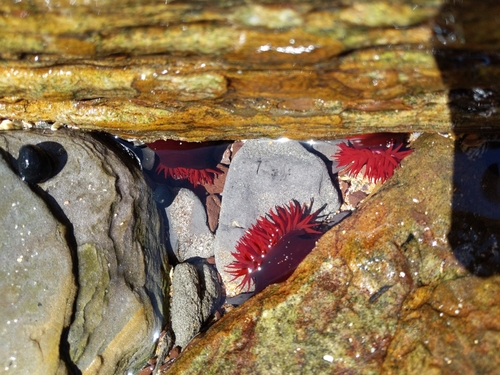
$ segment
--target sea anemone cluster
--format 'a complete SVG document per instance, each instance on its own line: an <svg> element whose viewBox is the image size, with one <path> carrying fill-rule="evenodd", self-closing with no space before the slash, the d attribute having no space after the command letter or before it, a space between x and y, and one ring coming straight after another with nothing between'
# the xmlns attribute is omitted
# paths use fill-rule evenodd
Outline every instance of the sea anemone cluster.
<svg viewBox="0 0 500 375"><path fill-rule="evenodd" d="M269 285L284 281L291 275L298 265L310 252L323 233L325 226L318 216L323 208L311 213L311 207L301 204L294 199L286 205L277 206L255 222L238 241L232 254L234 261L225 268L232 277L232 281L238 280L240 290L250 290L253 284L256 293ZM360 174L374 182L383 182L390 178L402 160L413 151L407 147L407 134L387 133L378 133L348 137L345 142L339 144L338 152L333 155L339 167L345 167L347 173L354 176ZM221 159L221 154L214 156L217 144L209 143L192 143L169 140L165 141L160 140L146 145L156 153L155 172L170 181L187 181L194 187L201 185L205 186L213 184L215 178L222 172L216 167Z"/></svg>
<svg viewBox="0 0 500 375"><path fill-rule="evenodd" d="M354 176L358 175L364 167L364 177L375 182L383 182L390 178L394 174L394 170L398 167L401 161L414 151L406 147L406 134L396 133L377 133L355 136L347 138L348 142L339 144L340 150L334 155L339 167L345 167L349 175Z"/></svg>
<svg viewBox="0 0 500 375"><path fill-rule="evenodd" d="M293 272L298 265L310 252L314 247L316 242L323 233L320 229L322 222L317 220L319 214L323 208L311 213L309 208L295 200L283 207L276 207L275 211L271 210L267 215L259 218L245 233L238 242L236 246L236 251L232 253L236 261L227 266L227 270L233 277L233 281L242 278L238 288L249 290L253 281L255 285L255 292L261 291L268 285L286 280Z"/></svg>

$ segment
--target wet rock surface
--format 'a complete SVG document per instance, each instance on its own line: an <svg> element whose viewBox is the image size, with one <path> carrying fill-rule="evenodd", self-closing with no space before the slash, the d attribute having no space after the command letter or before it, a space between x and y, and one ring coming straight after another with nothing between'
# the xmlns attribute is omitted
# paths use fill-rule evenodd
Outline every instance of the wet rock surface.
<svg viewBox="0 0 500 375"><path fill-rule="evenodd" d="M313 204L313 211L325 206L323 214L327 215L335 212L339 205L338 192L333 185L325 163L299 143L294 141L278 142L269 139L240 142L227 148L228 155L221 160L231 165L218 164L218 169L225 171L215 179L213 185L209 184L204 185L206 199L204 206L197 196L203 196L199 188L197 194L188 189L168 189L174 196L172 202L165 208L169 229L169 242L173 252L172 256L175 262L182 262L175 267L173 275L172 308L172 326L176 339L175 344L182 348L199 332L222 302L221 295L222 282L215 272L215 268L207 263L203 269L196 270L195 265L207 258L213 263L214 239L219 237L219 242L227 240L229 230L224 220L231 220L234 228L236 222L247 223L247 227L253 224L257 218L267 213L276 206L288 204L294 199L308 205ZM217 270L224 275L226 264L235 260L229 252L234 251L235 243L246 230L241 227L230 233L230 243L219 243L225 264L215 258ZM218 212L212 212L210 203L214 193L222 195L223 214L231 218L220 220ZM207 222L214 221L219 223L215 235L207 228ZM225 281L226 293L232 286ZM181 181L164 181L177 185ZM206 218L205 209L209 213L211 220ZM154 189L161 192L163 184ZM330 147L328 152L334 152L335 148ZM233 174L227 181L227 173ZM213 274L206 274L211 269ZM307 184L304 177L307 173Z"/></svg>
<svg viewBox="0 0 500 375"><path fill-rule="evenodd" d="M225 317L193 342L189 349L179 357L170 370L175 374L208 372L233 373L237 369L242 373L300 373L307 372L324 374L346 371L363 372L409 373L434 371L475 373L492 371L500 365L496 353L499 339L497 301L500 290L499 275L483 278L471 274L454 256L448 237L451 225L452 172L454 141L439 135L423 135L414 143L415 152L403 161L403 167L349 218L323 236L316 247L286 283L269 287Z"/></svg>
<svg viewBox="0 0 500 375"><path fill-rule="evenodd" d="M27 284L35 282L47 289L55 282L51 295L59 289L53 308L59 308L51 319L59 319L59 326L52 324L51 351L46 354L47 366L57 366L60 346L70 370L77 369L84 374L111 374L137 370L148 360L154 348L154 335L161 331L166 310L164 306L167 283L166 273L168 266L165 247L160 241L160 222L156 205L142 175L131 159L123 159L122 151L99 135L78 134L61 131L53 133L27 132L11 132L0 134L0 145L12 165L21 146L25 144L36 144L50 151L58 163L59 171L54 177L42 183L29 185L18 177L16 183L12 185L12 192L26 191L24 195L10 204L23 205L14 218L8 212L9 207L3 207L2 217L11 218L6 228L17 225L19 231L29 217L16 216L25 211L31 215L34 205L26 206L27 202L37 199L49 207L51 213L63 223L58 225L56 219L47 220L47 228L52 228L51 234L60 245L48 251L39 247L45 243L45 238L37 244L30 243L32 254L38 251L41 261L30 265L33 270ZM13 288L11 308L15 308L23 325L16 326L20 334L28 324L33 307L23 312L23 305L17 303ZM16 246L19 236L4 235L2 257L6 257ZM28 230L35 239L46 232L46 228L26 228L25 236L29 239ZM48 296L38 302L36 294L29 303L49 304ZM43 221L33 219L33 225L42 225ZM36 275L48 273L43 281ZM44 317L43 312L48 306L40 308L40 316ZM6 260L5 265L13 266L11 260ZM42 371L37 373L52 373L56 371ZM46 208L40 215L48 215Z"/></svg>
<svg viewBox="0 0 500 375"><path fill-rule="evenodd" d="M218 277L215 267L209 264L204 259L198 258L177 265L174 270L174 275L172 281L172 295L171 304L172 328L175 335L175 345L179 346L183 348L190 342L193 337L199 333L202 327L222 304L223 300L222 285Z"/></svg>
<svg viewBox="0 0 500 375"><path fill-rule="evenodd" d="M15 373L46 374L65 373L68 369L60 351L60 342L63 332L67 332L71 319L77 287L73 273L72 249L66 240L68 229L53 216L50 207L13 172L2 150L0 158L1 194L0 205L0 293L2 300L0 307L0 366L2 371Z"/></svg>
<svg viewBox="0 0 500 375"><path fill-rule="evenodd" d="M498 59L496 54L500 41L496 18L500 6L496 0L448 2L443 0L412 1L408 0L382 1L278 1L271 4L267 1L168 2L144 0L126 3L119 7L110 2L86 3L60 2L55 6L37 0L29 3L19 2L0 5L3 17L0 38L5 41L0 49L0 87L2 91L0 114L7 128L29 126L45 127L66 125L107 131L152 140L162 137L190 140L212 140L286 136L295 139L329 139L340 133L387 131L437 131L498 128ZM477 88L487 93L485 98L477 98ZM467 121L453 121L454 114Z"/></svg>
<svg viewBox="0 0 500 375"><path fill-rule="evenodd" d="M499 329L499 303L500 279L498 275L490 278L467 277L444 281L434 288L433 286L421 287L411 294L403 306L403 313L393 340L388 349L387 359L382 368L384 372L391 374L417 372L427 373L438 367L444 372L453 373L457 372L470 374L479 373L497 373L500 360L498 355Z"/></svg>
<svg viewBox="0 0 500 375"><path fill-rule="evenodd" d="M498 129L500 110L498 1L471 1L346 1L228 2L161 2L143 0L116 5L108 0L88 3L32 1L1 3L0 130L38 128L47 131L63 127L106 130L129 138L199 140L243 139L286 136L293 139L332 139L347 134L381 131L473 131ZM236 367L244 372L350 372L425 373L430 371L481 373L494 372L498 366L497 280L499 271L498 236L482 229L499 227L498 219L480 217L466 212L449 214L449 208L468 207L468 184L472 182L475 196L485 192L475 181L498 183L498 164L490 164L486 176L467 169L449 184L451 170L460 170L450 162L449 143L438 137L421 139L417 146L430 155L412 155L388 185L377 192L353 184L339 175L341 191L348 197L343 206L351 208L371 194L365 207L340 227L331 231L286 285L272 287L229 316L200 339L207 340L201 355L199 345L184 353L173 371L232 373ZM85 337L94 327L98 331L86 350L77 345L62 349L62 357L71 352L83 367L92 360L88 373L126 367L130 357L121 362L113 354L135 342L142 342L138 353L146 353L159 325L157 315L151 324L151 306L160 306L162 298L151 292L153 303L142 311L147 319L130 319L127 330L146 332L138 340L130 339L101 332L98 312L110 290L122 290L125 304L127 314L145 300L142 276L129 273L130 268L120 266L110 273L109 289L97 284L88 270L97 269L104 276L108 261L90 239L133 242L127 231L112 232L96 221L89 231L78 231L67 243L74 268L82 264L84 277L74 277L74 283L85 282L97 292L78 294L78 306L95 301L72 328L71 338ZM100 185L91 171L75 184L87 192L71 200L76 186L64 190L48 181L31 191L41 196L67 234L77 230L67 223L74 219L78 228L87 228L84 217L98 214L84 210L95 187L104 187L111 171L106 169ZM65 173L69 154L57 145L45 144L44 149L56 154L56 167L34 177L41 182L47 175ZM221 201L217 191L206 200L210 228L214 232ZM169 327L158 348L158 358L178 356ZM74 360L48 357L48 367L37 367L43 373L56 367L62 373ZM71 322L59 322L51 327L66 340ZM489 210L498 206L498 191L483 197ZM6 366L18 366L21 356L10 355ZM100 212L106 208L105 193L96 198ZM448 195L466 190L465 201ZM135 264L129 258L117 256L117 263ZM115 334L126 317L110 325ZM81 177L81 164L69 166ZM108 163L99 159L97 170ZM97 154L110 155L97 146ZM167 283L155 276L154 284ZM53 200L51 190L60 194Z"/></svg>
<svg viewBox="0 0 500 375"><path fill-rule="evenodd" d="M173 256L180 262L196 257L207 258L214 255L214 235L209 229L207 225L207 216L204 205L200 201L198 197L190 190L182 188L174 192L175 197L172 203L166 209L169 227L170 243L173 252Z"/></svg>

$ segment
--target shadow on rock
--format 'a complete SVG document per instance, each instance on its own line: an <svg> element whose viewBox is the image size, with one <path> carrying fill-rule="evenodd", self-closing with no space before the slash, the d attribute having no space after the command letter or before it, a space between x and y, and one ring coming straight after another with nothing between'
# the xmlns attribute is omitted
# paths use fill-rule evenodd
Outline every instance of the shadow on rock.
<svg viewBox="0 0 500 375"><path fill-rule="evenodd" d="M500 142L484 142L484 150L480 151L478 156L474 157L471 153L464 153L460 147L459 141L457 141L454 165L454 176L453 181L454 191L452 205L453 213L451 230L449 234L449 239L457 259L470 271L478 276L489 276L500 273L500 251L499 247L500 235Z"/></svg>
<svg viewBox="0 0 500 375"><path fill-rule="evenodd" d="M449 89L449 107L457 138L455 145L452 209L452 226L448 237L457 258L469 271L478 276L489 276L500 273L500 254L499 250L500 230L500 143L497 135L486 133L497 120L493 118L500 104L499 85L494 72L500 61L496 52L498 45L498 23L496 15L500 5L497 1L489 0L479 3L468 0L458 2L450 2L444 5L434 23L434 52L437 63L441 71L443 81ZM468 132L477 133L473 136L464 136L459 134Z"/></svg>

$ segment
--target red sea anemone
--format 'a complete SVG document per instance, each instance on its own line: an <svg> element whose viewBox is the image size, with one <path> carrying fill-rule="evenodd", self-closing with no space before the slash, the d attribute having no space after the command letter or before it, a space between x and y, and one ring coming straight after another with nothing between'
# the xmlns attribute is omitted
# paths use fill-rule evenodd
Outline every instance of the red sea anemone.
<svg viewBox="0 0 500 375"><path fill-rule="evenodd" d="M383 182L392 176L401 161L413 151L405 147L406 134L379 133L356 136L348 138L348 144L342 142L339 146L340 150L334 155L339 167L345 166L348 173L353 176L357 175L365 166L364 177L376 182L379 181Z"/></svg>
<svg viewBox="0 0 500 375"><path fill-rule="evenodd" d="M146 145L158 154L159 162L155 170L159 174L163 174L165 178L177 180L188 180L193 186L209 184L213 184L214 177L223 172L216 168L219 161L214 156L214 152L221 149L217 147L218 143L196 143L168 140L159 140Z"/></svg>
<svg viewBox="0 0 500 375"><path fill-rule="evenodd" d="M236 251L232 253L236 260L231 264L227 266L229 272L233 277L232 281L242 277L239 287L250 289L252 279L255 284L255 292L261 291L268 285L286 280L293 272L298 265L314 247L317 240L324 233L318 229L322 223L317 221L317 217L322 208L312 213L305 206L301 206L298 202L294 200L284 207L276 207L276 213L272 210L265 216L260 218L246 232L236 245Z"/></svg>

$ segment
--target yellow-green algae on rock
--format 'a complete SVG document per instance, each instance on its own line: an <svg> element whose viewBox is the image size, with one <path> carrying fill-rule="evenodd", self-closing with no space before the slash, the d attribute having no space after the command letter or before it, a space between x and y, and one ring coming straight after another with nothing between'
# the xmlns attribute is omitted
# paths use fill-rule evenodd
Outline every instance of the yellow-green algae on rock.
<svg viewBox="0 0 500 375"><path fill-rule="evenodd" d="M152 140L160 137L200 141L206 140L285 136L297 139L326 139L348 133L387 131L442 131L497 128L499 111L490 111L489 116L471 116L467 109L477 105L473 98L450 98L449 88L470 89L481 86L492 86L499 74L496 59L480 55L479 50L494 51L499 47L500 32L491 25L500 5L492 1L479 4L467 1L451 7L438 0L421 1L417 4L408 0L340 2L305 1L269 2L218 1L209 4L195 1L165 3L151 0L127 1L119 6L106 0L95 3L63 1L55 3L36 1L1 4L0 37L0 86L3 96L0 100L0 118L12 121L1 128L65 126L89 130L104 130L120 135ZM457 65L462 55L474 57ZM457 103L450 112L450 102L456 99ZM435 62L436 55L444 57L440 63Z"/></svg>
<svg viewBox="0 0 500 375"><path fill-rule="evenodd" d="M348 133L384 131L441 131L498 130L498 51L500 32L495 18L500 10L496 1L450 3L438 0L410 1L290 1L277 3L232 1L202 2L124 1L118 8L113 1L86 2L33 0L0 4L0 87L3 95L0 101L1 129L36 127L47 129L66 126L88 130L104 130L127 137L202 140L285 136L297 139L329 139ZM186 373L283 372L299 373L304 368L320 374L353 370L362 373L425 373L435 369L456 373L489 373L498 368L498 275L484 280L471 275L453 258L446 236L450 228L451 170L451 141L437 136L424 137L415 145L416 153L403 162L404 167L359 213L328 233L287 284L272 287L218 323L182 354L172 370ZM131 324L142 319L138 310ZM390 224L379 225L381 216ZM121 347L119 339L109 347Z"/></svg>

